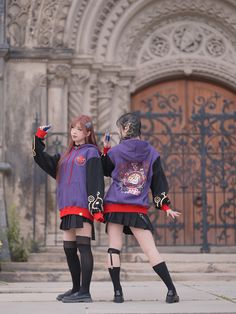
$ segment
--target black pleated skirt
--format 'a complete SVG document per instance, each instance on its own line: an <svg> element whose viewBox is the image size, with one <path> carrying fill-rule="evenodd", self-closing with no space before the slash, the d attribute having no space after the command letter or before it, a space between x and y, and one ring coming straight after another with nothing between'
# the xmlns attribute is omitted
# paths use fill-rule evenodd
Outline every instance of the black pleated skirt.
<svg viewBox="0 0 236 314"><path fill-rule="evenodd" d="M84 217L79 215L71 214L72 215L67 215L61 218L60 229L63 230L69 230L75 228L83 228L84 221L92 225L92 240L95 240L95 234L94 225L92 221Z"/></svg>
<svg viewBox="0 0 236 314"><path fill-rule="evenodd" d="M106 224L107 223L109 222L123 225L124 226L123 231L125 234L129 234L131 235L133 234L130 228L131 227L140 228L146 230L150 230L153 234L153 227L149 218L146 214L139 213L121 212L112 212L110 213L106 213L104 216ZM106 233L107 231L107 224L106 225Z"/></svg>

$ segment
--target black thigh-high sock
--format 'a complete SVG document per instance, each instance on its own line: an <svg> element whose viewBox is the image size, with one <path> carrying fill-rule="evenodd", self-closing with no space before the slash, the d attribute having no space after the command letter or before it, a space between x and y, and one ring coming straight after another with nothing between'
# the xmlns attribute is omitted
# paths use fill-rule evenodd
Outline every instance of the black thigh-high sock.
<svg viewBox="0 0 236 314"><path fill-rule="evenodd" d="M121 295L122 293L122 288L120 282L120 267L114 267L113 264L112 258L112 254L120 254L120 250L115 249L113 248L109 248L108 251L109 257L110 255L111 264L111 268L108 268L109 273L113 284L114 290L115 291L120 291Z"/></svg>
<svg viewBox="0 0 236 314"><path fill-rule="evenodd" d="M80 290L80 293L88 293L90 288L91 279L93 270L93 257L91 249L91 241L90 237L78 236L76 236L77 247L78 247L80 254L81 266L82 278L82 282Z"/></svg>
<svg viewBox="0 0 236 314"><path fill-rule="evenodd" d="M79 291L80 287L80 274L81 270L80 267L80 263L79 258L77 254L77 250L76 241L64 241L64 251L67 259L67 263L70 271L73 285L72 290L73 293Z"/></svg>
<svg viewBox="0 0 236 314"><path fill-rule="evenodd" d="M158 264L154 266L153 267L154 271L158 274L167 287L169 289L167 290L172 290L176 291L167 267L165 262L163 262Z"/></svg>

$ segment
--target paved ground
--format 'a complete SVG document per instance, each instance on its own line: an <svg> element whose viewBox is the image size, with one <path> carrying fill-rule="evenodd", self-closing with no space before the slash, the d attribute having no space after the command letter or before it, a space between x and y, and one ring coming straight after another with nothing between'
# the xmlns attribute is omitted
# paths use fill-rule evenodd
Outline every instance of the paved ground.
<svg viewBox="0 0 236 314"><path fill-rule="evenodd" d="M175 304L165 304L166 289L162 282L128 282L123 284L124 295L126 301L122 304L115 304L112 302L113 290L110 282L92 282L91 291L94 303L84 303L64 304L55 300L57 294L65 291L70 288L70 284L66 282L28 283L8 283L0 282L0 313L15 314L76 314L169 314L183 314L187 313L194 314L225 314L227 313L236 314L236 285L235 281L220 281L198 282L177 282L176 286L182 302Z"/></svg>

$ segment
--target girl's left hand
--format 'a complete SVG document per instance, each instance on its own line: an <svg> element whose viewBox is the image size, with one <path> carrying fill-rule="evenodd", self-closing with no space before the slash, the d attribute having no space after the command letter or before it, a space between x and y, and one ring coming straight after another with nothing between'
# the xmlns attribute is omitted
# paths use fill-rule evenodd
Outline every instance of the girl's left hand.
<svg viewBox="0 0 236 314"><path fill-rule="evenodd" d="M167 217L169 217L169 216L174 219L180 216L182 214L180 212L172 210L173 209L169 209L167 210L166 211Z"/></svg>

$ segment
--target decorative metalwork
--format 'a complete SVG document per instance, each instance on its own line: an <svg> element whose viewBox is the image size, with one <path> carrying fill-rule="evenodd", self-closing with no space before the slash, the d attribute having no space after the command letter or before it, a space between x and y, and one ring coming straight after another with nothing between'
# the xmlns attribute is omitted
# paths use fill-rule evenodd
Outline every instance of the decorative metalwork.
<svg viewBox="0 0 236 314"><path fill-rule="evenodd" d="M181 107L178 103L178 96L172 95L165 97L157 93L143 102L144 112L138 112L142 119L143 128L142 133L145 140L149 140L160 152L162 161L170 186L170 198L176 210L180 210L183 214L182 222L166 223L161 212L151 211L151 217L159 244L176 244L201 245L201 252L209 252L211 245L236 245L236 187L236 161L235 157L236 151L236 116L235 105L232 101L225 99L219 94L215 94L207 99L201 96L197 97L194 101L188 123L188 131L179 133L179 128L175 128L182 120L182 112Z"/></svg>
<svg viewBox="0 0 236 314"><path fill-rule="evenodd" d="M142 119L142 133L143 139L148 140L160 153L164 169L170 186L169 196L174 208L182 212L181 218L175 221L166 220L164 212L150 208L150 218L153 224L155 233L155 239L158 240L158 245L183 245L200 246L202 252L209 252L211 245L236 245L236 122L235 103L224 98L219 94L215 94L208 98L202 96L196 97L192 106L192 111L186 123L187 127L180 133L180 126L184 120L182 106L177 95L170 95L166 97L159 93L157 93L142 101L143 111L138 113ZM57 244L58 224L58 214L55 208L55 189L45 176L43 181L41 175L41 181L37 179L34 191L38 191L39 184L45 183L45 243L50 220L52 225L52 217L54 212L55 230L55 244ZM49 153L64 151L63 139L67 134L61 133L49 133L47 149ZM138 244L127 237L126 242L126 250ZM104 245L101 234L97 233L98 245ZM102 134L97 133L100 142ZM39 172L35 172L35 176L39 176ZM33 213L36 215L36 208Z"/></svg>

